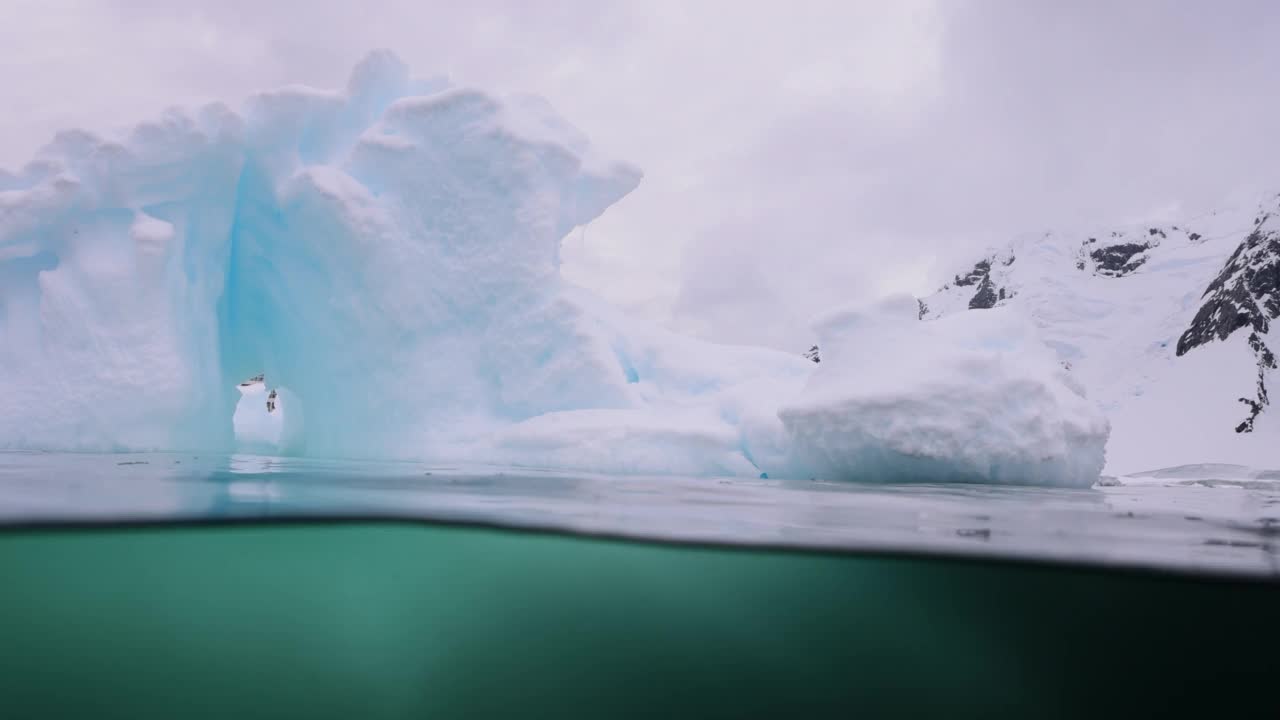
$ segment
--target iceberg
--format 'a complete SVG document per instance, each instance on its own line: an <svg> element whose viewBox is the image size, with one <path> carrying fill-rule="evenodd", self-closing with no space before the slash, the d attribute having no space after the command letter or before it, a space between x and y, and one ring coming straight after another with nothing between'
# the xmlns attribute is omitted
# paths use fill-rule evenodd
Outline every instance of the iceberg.
<svg viewBox="0 0 1280 720"><path fill-rule="evenodd" d="M779 352L722 349L628 326L628 321L559 277L560 241L571 229L594 219L639 184L640 170L597 157L586 138L537 97L499 97L439 80L415 80L396 56L381 51L362 60L341 92L292 87L255 96L238 112L217 103L191 113L176 110L113 141L79 131L62 133L19 173L0 178L0 447L70 450L233 450L239 381L262 372L281 397L283 420L271 431L283 452L324 456L543 459L561 464L592 434L671 438L657 418L636 423L636 414L672 406L672 416L709 417L712 422L691 434L699 451L710 441L721 456L706 467L633 457L628 468L718 472L748 467L734 423L719 416L716 394L754 378L804 377L804 363ZM575 425L580 429L534 448L545 429Z"/></svg>
<svg viewBox="0 0 1280 720"><path fill-rule="evenodd" d="M823 477L901 481L1037 484L1088 487L1098 480L1104 463L1109 423L1060 364L1029 319L1006 307L957 314L936 320L918 320L921 305L912 297L891 297L874 306L833 312L816 324L823 361L801 394L778 411L792 443L793 472Z"/></svg>
<svg viewBox="0 0 1280 720"><path fill-rule="evenodd" d="M639 169L600 157L588 140L541 99L520 95L498 96L438 79L416 79L395 55L377 51L359 63L342 91L289 87L251 97L238 111L217 103L194 111L174 110L113 140L80 131L62 132L18 173L0 173L0 448L76 451L261 451L325 457L427 459L614 473L796 477L817 473L860 479L982 480L1077 483L1099 468L1101 423L1040 362L1032 340L991 327L984 341L1014 343L1005 355L964 336L978 320L949 320L926 333L913 315L900 327L848 328L848 350L824 335L822 368L802 357L765 349L707 344L628 317L560 276L560 242L571 230L596 218L639 185ZM919 387L905 376L873 375L853 347L875 343L882 358L921 370ZM267 390L277 390L279 412L257 407ZM263 389L241 393L240 381L261 374ZM980 363L994 357L996 377L983 379ZM1007 356L1026 352L1029 366L1017 370Z"/></svg>

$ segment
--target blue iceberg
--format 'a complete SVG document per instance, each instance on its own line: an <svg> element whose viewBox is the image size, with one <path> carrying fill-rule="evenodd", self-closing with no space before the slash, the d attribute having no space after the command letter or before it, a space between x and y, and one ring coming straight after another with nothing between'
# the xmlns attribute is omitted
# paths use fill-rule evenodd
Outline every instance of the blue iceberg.
<svg viewBox="0 0 1280 720"><path fill-rule="evenodd" d="M243 415L270 436L274 452L328 457L432 459L627 473L788 477L818 471L844 475L857 466L832 455L849 416L815 430L833 416L805 389L815 365L799 355L700 342L627 317L560 277L560 240L638 187L640 170L599 157L585 137L538 97L494 95L436 79L416 80L396 56L378 51L361 62L340 92L293 86L251 97L239 111L216 103L192 112L175 110L114 140L78 131L61 133L18 173L0 173L0 447L76 451L234 451L239 382L260 372L278 395L278 417ZM1040 415L1044 463L1070 462L1072 443L1098 444L1097 422L1059 422L1064 406L1073 419L1083 412L1055 386L1027 416ZM922 469L948 464L947 442L894 446L942 452ZM1050 481L1077 483L1094 471L1091 458L1084 472L1049 472ZM983 459L966 457L964 479L983 479ZM898 416L895 432L911 434L910 413ZM953 387L952 399L993 389ZM1057 383L1050 373L1036 371L1028 382ZM948 363L946 348L932 349L935 362ZM797 398L801 404L779 418L779 408ZM862 434L858 455L877 436ZM833 373L839 352L821 370Z"/></svg>

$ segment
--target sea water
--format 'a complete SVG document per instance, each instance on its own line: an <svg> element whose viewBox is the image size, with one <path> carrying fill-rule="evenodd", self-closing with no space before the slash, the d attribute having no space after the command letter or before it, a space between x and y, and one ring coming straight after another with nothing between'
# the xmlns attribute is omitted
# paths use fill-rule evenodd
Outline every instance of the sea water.
<svg viewBox="0 0 1280 720"><path fill-rule="evenodd" d="M1161 480L1073 491L1026 488L849 485L812 481L574 476L532 470L239 456L0 454L0 640L0 717L920 717L1077 717L1275 709L1276 522L1278 492L1267 481Z"/></svg>
<svg viewBox="0 0 1280 720"><path fill-rule="evenodd" d="M442 467L424 463L336 460L248 455L139 454L70 454L0 452L0 524L100 523L354 517L488 525L644 540L833 550L920 553L990 557L1280 579L1280 479L1235 479L1215 477L1214 466L1161 478L1128 478L1085 489L969 485L881 484L729 478L692 478L567 474L528 468L494 467Z"/></svg>

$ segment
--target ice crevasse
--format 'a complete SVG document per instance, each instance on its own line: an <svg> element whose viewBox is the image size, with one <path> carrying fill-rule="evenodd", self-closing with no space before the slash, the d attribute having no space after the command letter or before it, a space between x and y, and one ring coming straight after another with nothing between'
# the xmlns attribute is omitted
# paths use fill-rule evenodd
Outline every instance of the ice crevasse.
<svg viewBox="0 0 1280 720"><path fill-rule="evenodd" d="M605 472L796 476L814 473L858 479L979 479L1086 484L1097 478L1107 430L1049 368L1023 374L1021 382L1044 384L1004 421L1013 450L985 458L969 447L962 472L954 472L952 444L902 442L854 429L869 407L823 391L841 362L838 349L816 374L810 361L768 349L711 345L629 318L559 276L560 239L632 191L642 179L637 168L599 158L585 137L538 97L492 95L437 79L417 80L394 54L379 51L362 60L341 92L291 87L254 96L238 111L216 103L193 112L173 111L114 140L79 131L61 133L18 173L0 172L0 449L229 451L237 447L232 420L242 379L261 372L279 392L284 412L279 451L324 456L462 460ZM940 370L931 384L899 386L900 400L919 400L951 379L949 402L875 406L902 435L943 432L946 413L982 405L1009 388ZM972 360L972 349L944 331L926 352L939 369ZM1052 362L999 344L1010 337L996 321L987 348L1020 368ZM876 349L882 357L923 351L909 344Z"/></svg>

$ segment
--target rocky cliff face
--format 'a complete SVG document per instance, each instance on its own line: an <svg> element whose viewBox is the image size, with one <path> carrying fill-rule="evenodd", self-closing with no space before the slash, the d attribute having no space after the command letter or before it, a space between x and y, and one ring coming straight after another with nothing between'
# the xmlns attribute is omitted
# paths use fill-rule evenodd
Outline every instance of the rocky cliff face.
<svg viewBox="0 0 1280 720"><path fill-rule="evenodd" d="M1256 393L1251 397L1242 397L1238 400L1249 408L1248 415L1234 428L1237 433L1252 432L1258 417L1270 404L1267 385L1269 372L1278 368L1276 357L1266 340L1273 323L1280 315L1280 230L1276 229L1280 221L1271 211L1263 211L1255 219L1253 229L1236 248L1202 295L1202 302L1189 327L1178 340L1176 354L1180 357L1213 341L1224 341L1237 332L1247 333L1247 342L1255 357L1257 366Z"/></svg>

